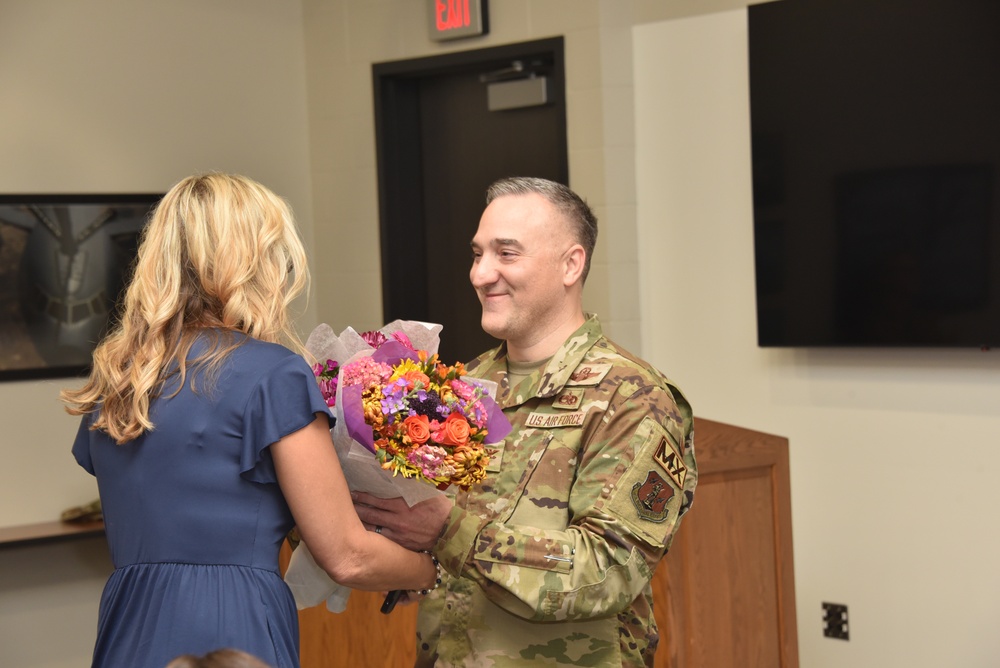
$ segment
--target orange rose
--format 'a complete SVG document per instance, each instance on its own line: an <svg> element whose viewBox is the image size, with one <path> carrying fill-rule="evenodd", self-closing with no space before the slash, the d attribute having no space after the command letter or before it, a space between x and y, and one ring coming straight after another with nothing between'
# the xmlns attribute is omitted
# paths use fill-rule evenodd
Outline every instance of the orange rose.
<svg viewBox="0 0 1000 668"><path fill-rule="evenodd" d="M451 414L444 422L439 424L438 428L433 431L432 436L432 440L437 443L453 446L461 446L468 442L470 433L468 422L462 414L456 412Z"/></svg>
<svg viewBox="0 0 1000 668"><path fill-rule="evenodd" d="M430 438L430 429L428 417L424 415L414 415L406 418L403 423L404 432L414 443L423 444Z"/></svg>
<svg viewBox="0 0 1000 668"><path fill-rule="evenodd" d="M407 390L413 390L417 382L420 382L425 388L431 383L427 375L417 370L411 370L401 375L400 377L407 381Z"/></svg>

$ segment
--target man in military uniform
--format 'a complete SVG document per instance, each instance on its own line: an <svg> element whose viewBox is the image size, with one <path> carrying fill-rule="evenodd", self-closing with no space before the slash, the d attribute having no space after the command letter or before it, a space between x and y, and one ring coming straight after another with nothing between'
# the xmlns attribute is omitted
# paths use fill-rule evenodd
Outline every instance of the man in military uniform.
<svg viewBox="0 0 1000 668"><path fill-rule="evenodd" d="M357 513L371 527L411 549L431 549L447 573L441 586L419 602L417 666L651 666L659 635L653 617L650 579L692 501L697 479L690 406L676 386L656 370L604 337L597 317L583 313L582 292L597 234L596 220L587 203L563 185L541 179L514 178L497 181L487 191L487 205L472 243L474 257L470 277L483 305L482 327L504 343L468 364L470 375L498 382L498 402L514 428L491 460L490 473L482 484L452 497L444 496L409 507L399 499L384 500L357 493Z"/></svg>

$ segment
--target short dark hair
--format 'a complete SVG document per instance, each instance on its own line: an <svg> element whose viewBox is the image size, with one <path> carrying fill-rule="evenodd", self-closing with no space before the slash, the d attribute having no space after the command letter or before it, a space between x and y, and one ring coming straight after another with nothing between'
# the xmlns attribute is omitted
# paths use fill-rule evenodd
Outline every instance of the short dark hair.
<svg viewBox="0 0 1000 668"><path fill-rule="evenodd" d="M591 259L596 243L598 231L597 218L588 204L566 185L546 179L534 177L510 177L497 180L488 187L486 193L486 205L503 196L524 195L534 193L543 197L560 211L571 224L573 234L585 250L585 261L582 277L584 283L590 270Z"/></svg>

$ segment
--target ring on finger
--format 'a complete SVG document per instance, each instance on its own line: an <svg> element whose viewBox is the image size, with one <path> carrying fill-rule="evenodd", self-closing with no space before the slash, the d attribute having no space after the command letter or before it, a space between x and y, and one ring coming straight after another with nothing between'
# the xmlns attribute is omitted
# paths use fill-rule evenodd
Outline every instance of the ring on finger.
<svg viewBox="0 0 1000 668"><path fill-rule="evenodd" d="M376 533L381 535L383 530L383 528L382 526L376 525L374 530L375 532Z"/></svg>

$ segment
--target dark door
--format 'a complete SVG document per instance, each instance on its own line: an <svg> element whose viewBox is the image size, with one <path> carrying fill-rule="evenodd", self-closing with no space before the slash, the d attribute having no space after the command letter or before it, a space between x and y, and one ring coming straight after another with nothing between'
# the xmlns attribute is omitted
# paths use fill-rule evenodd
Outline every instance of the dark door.
<svg viewBox="0 0 1000 668"><path fill-rule="evenodd" d="M483 210L485 187L498 178L517 175L537 176L568 183L562 37L539 41L375 65L373 69L376 107L384 318L421 320L443 324L440 353L444 362L466 361L498 343L480 329L480 304L468 279L471 262L470 243ZM488 85L528 77L545 77L546 103L490 112L487 102Z"/></svg>

